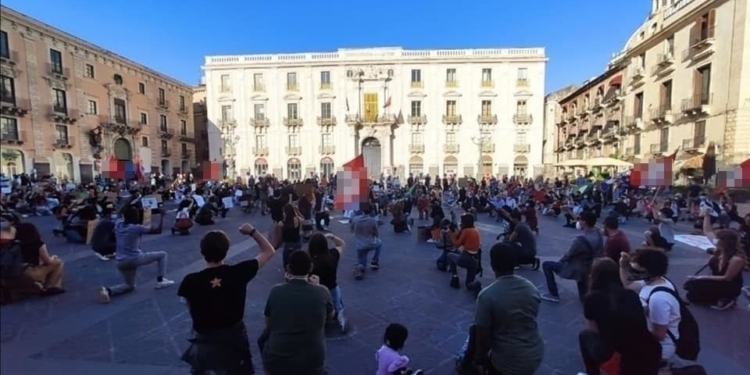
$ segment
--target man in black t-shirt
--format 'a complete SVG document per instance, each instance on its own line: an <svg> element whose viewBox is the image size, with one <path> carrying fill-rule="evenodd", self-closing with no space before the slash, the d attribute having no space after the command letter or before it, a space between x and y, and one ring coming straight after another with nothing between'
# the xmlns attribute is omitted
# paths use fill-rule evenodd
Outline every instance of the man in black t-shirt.
<svg viewBox="0 0 750 375"><path fill-rule="evenodd" d="M258 245L260 252L255 258L232 265L223 264L230 247L229 239L223 231L210 231L201 239L200 250L208 266L204 270L186 275L179 288L178 295L187 302L192 320L195 336L190 347L181 358L192 366L192 375L204 375L211 371L229 375L254 373L247 332L243 321L246 301L246 289L248 282L254 278L258 270L267 264L275 254L275 250L265 237L248 223L239 228L240 233L252 237Z"/></svg>

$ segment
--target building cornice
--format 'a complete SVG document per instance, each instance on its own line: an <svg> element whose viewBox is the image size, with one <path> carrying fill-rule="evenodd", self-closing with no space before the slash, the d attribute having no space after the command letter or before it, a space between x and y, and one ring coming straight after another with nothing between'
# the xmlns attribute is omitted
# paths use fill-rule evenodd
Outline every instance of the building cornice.
<svg viewBox="0 0 750 375"><path fill-rule="evenodd" d="M568 94L556 100L562 105L578 97L582 94L588 91L592 88L597 86L618 74L624 74L624 67L616 67L618 68L610 69L591 80L587 82Z"/></svg>
<svg viewBox="0 0 750 375"><path fill-rule="evenodd" d="M288 66L288 67L311 66L351 65L381 63L414 63L447 62L473 62L480 61L504 63L520 62L529 63L543 63L547 61L544 48L513 48L479 49L425 50L407 50L400 48L368 48L364 49L340 49L336 52L325 52L281 54L234 55L212 56L206 56L202 69L207 70L215 69L254 68Z"/></svg>
<svg viewBox="0 0 750 375"><path fill-rule="evenodd" d="M114 61L136 72L155 79L160 80L167 84L188 92L192 91L192 85L187 84L149 68L143 65L111 51L93 44L66 32L19 12L5 6L0 6L0 14L4 22L8 22L14 30L19 27L24 27L26 32L32 32L71 44L80 49L102 59Z"/></svg>

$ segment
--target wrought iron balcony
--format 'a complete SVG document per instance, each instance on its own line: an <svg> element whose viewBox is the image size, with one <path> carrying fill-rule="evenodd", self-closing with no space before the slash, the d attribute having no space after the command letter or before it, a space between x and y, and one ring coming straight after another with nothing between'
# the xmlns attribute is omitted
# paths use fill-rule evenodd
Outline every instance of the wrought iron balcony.
<svg viewBox="0 0 750 375"><path fill-rule="evenodd" d="M164 157L170 157L172 154L171 149L168 147L162 147L161 150L161 156Z"/></svg>
<svg viewBox="0 0 750 375"><path fill-rule="evenodd" d="M484 115L480 114L477 119L478 123L484 125L494 125L498 123L498 119L497 115Z"/></svg>
<svg viewBox="0 0 750 375"><path fill-rule="evenodd" d="M13 66L19 63L20 62L19 57L19 55L17 51L10 49L8 49L4 51L3 50L0 54L0 64L5 65Z"/></svg>
<svg viewBox="0 0 750 375"><path fill-rule="evenodd" d="M641 66L636 66L632 68L631 68L629 72L631 80L631 85L639 83L645 76L645 69Z"/></svg>
<svg viewBox="0 0 750 375"><path fill-rule="evenodd" d="M495 151L495 144L490 142L485 142L480 145L480 149L481 153L494 153Z"/></svg>
<svg viewBox="0 0 750 375"><path fill-rule="evenodd" d="M254 147L253 146L252 151L255 156L265 156L269 155L269 148L264 146L260 146L262 147Z"/></svg>
<svg viewBox="0 0 750 375"><path fill-rule="evenodd" d="M633 129L642 129L643 127L643 121L641 117L642 116L626 116L625 119L624 123L625 127Z"/></svg>
<svg viewBox="0 0 750 375"><path fill-rule="evenodd" d="M16 97L13 93L9 93L2 91L4 92L0 92L0 113L4 114L18 117L22 117L26 115L31 109L31 104L29 100Z"/></svg>
<svg viewBox="0 0 750 375"><path fill-rule="evenodd" d="M72 124L78 121L79 113L77 109L70 108L56 105L50 105L48 108L51 120L58 123Z"/></svg>
<svg viewBox="0 0 750 375"><path fill-rule="evenodd" d="M236 128L237 124L236 119L232 118L224 118L226 119L221 119L219 120L219 124L222 129L227 129Z"/></svg>
<svg viewBox="0 0 750 375"><path fill-rule="evenodd" d="M674 119L671 105L665 105L650 111L650 119L655 125L670 124L674 122Z"/></svg>
<svg viewBox="0 0 750 375"><path fill-rule="evenodd" d="M425 145L423 144L410 144L409 147L410 153L415 154L419 154L424 153L425 149Z"/></svg>
<svg viewBox="0 0 750 375"><path fill-rule="evenodd" d="M253 91L256 92L265 92L265 85L261 83L257 83L253 85Z"/></svg>
<svg viewBox="0 0 750 375"><path fill-rule="evenodd" d="M704 136L695 136L695 137L683 140L682 145L682 149L686 152L690 153L694 153L698 152L701 148L705 146L706 140Z"/></svg>
<svg viewBox="0 0 750 375"><path fill-rule="evenodd" d="M195 142L195 138L193 133L185 131L181 131L179 135L178 136L178 141L185 142Z"/></svg>
<svg viewBox="0 0 750 375"><path fill-rule="evenodd" d="M317 116L317 124L320 126L328 126L335 125L337 124L337 120L335 116L323 117L319 116L318 118Z"/></svg>
<svg viewBox="0 0 750 375"><path fill-rule="evenodd" d="M711 26L704 29L699 28L692 31L689 39L690 43L689 48L682 52L683 61L700 59L714 52L715 34L715 27Z"/></svg>
<svg viewBox="0 0 750 375"><path fill-rule="evenodd" d="M426 124L427 120L426 116L425 115L422 115L418 116L409 116L407 120L409 124L414 125L422 125Z"/></svg>
<svg viewBox="0 0 750 375"><path fill-rule="evenodd" d="M442 118L442 122L447 125L458 125L462 124L462 117L461 115L457 115L453 114L455 115L443 115Z"/></svg>
<svg viewBox="0 0 750 375"><path fill-rule="evenodd" d="M412 87L410 88L424 88L424 82L420 81L412 81L410 86Z"/></svg>
<svg viewBox="0 0 750 375"><path fill-rule="evenodd" d="M159 130L159 138L162 139L169 140L173 138L175 134L173 130L166 127L160 127Z"/></svg>
<svg viewBox="0 0 750 375"><path fill-rule="evenodd" d="M529 153L530 151L530 144L526 143L518 143L514 144L514 152L519 153Z"/></svg>
<svg viewBox="0 0 750 375"><path fill-rule="evenodd" d="M302 126L304 121L300 118L292 118L284 117L283 120L283 124L288 127L293 126Z"/></svg>
<svg viewBox="0 0 750 375"><path fill-rule="evenodd" d="M527 78L518 78L516 82L516 85L519 87L528 87L529 85L529 79Z"/></svg>
<svg viewBox="0 0 750 375"><path fill-rule="evenodd" d="M17 127L13 128L9 126L10 127L3 128L0 132L0 143L5 144L9 144L22 145L27 141L26 132L22 130L18 130Z"/></svg>
<svg viewBox="0 0 750 375"><path fill-rule="evenodd" d="M456 88L459 86L459 82L456 80L447 80L445 83L445 87L448 88Z"/></svg>
<svg viewBox="0 0 750 375"><path fill-rule="evenodd" d="M122 134L128 134L132 135L140 132L144 124L142 124L138 121L127 121L125 117L115 116L100 115L99 118L99 123L102 128L106 130L111 131Z"/></svg>
<svg viewBox="0 0 750 375"><path fill-rule="evenodd" d="M459 144L455 143L447 143L443 145L443 149L445 153L449 153L453 154L458 153L460 149Z"/></svg>
<svg viewBox="0 0 750 375"><path fill-rule="evenodd" d="M331 90L332 88L332 84L330 83L321 83L320 85L320 89L323 90Z"/></svg>
<svg viewBox="0 0 750 375"><path fill-rule="evenodd" d="M189 111L188 106L184 105L179 107L178 112L179 115L187 116L189 113Z"/></svg>
<svg viewBox="0 0 750 375"><path fill-rule="evenodd" d="M711 115L713 93L708 93L706 94L701 94L697 95L687 98L682 101L681 111L687 115L691 116L704 115Z"/></svg>
<svg viewBox="0 0 750 375"><path fill-rule="evenodd" d="M64 67L60 64L46 63L46 70L48 77L60 81L67 81L70 76L70 72L69 68Z"/></svg>
<svg viewBox="0 0 750 375"><path fill-rule="evenodd" d="M520 114L515 114L513 117L513 121L515 124L522 125L528 125L532 123L533 119L532 115L527 113L518 113Z"/></svg>
<svg viewBox="0 0 750 375"><path fill-rule="evenodd" d="M191 150L183 150L182 149L181 154L182 159L189 159L192 157L192 153Z"/></svg>
<svg viewBox="0 0 750 375"><path fill-rule="evenodd" d="M264 117L265 118L251 118L250 121L250 126L260 128L265 127L269 127L270 125L270 121L269 119Z"/></svg>
<svg viewBox="0 0 750 375"><path fill-rule="evenodd" d="M72 148L75 144L75 140L73 136L58 136L55 138L54 147L57 149L68 149Z"/></svg>
<svg viewBox="0 0 750 375"><path fill-rule="evenodd" d="M291 83L287 83L287 91L299 91L299 85L298 83L290 82Z"/></svg>
<svg viewBox="0 0 750 375"><path fill-rule="evenodd" d="M492 79L488 80L482 80L481 83L481 87L488 88L493 88L495 85L494 80L490 80Z"/></svg>
<svg viewBox="0 0 750 375"><path fill-rule="evenodd" d="M169 100L167 100L163 98L158 98L157 100L156 107L157 109L162 110L168 110L170 105Z"/></svg>
<svg viewBox="0 0 750 375"><path fill-rule="evenodd" d="M658 54L657 59L656 65L652 66L652 74L656 75L657 74L663 74L673 70L674 68L674 55L671 51L666 53Z"/></svg>
<svg viewBox="0 0 750 375"><path fill-rule="evenodd" d="M302 148L298 146L294 147L286 147L286 154L292 156L297 156L301 155L302 151Z"/></svg>
<svg viewBox="0 0 750 375"><path fill-rule="evenodd" d="M334 145L323 145L319 146L319 153L323 155L331 155L335 154L336 149Z"/></svg>

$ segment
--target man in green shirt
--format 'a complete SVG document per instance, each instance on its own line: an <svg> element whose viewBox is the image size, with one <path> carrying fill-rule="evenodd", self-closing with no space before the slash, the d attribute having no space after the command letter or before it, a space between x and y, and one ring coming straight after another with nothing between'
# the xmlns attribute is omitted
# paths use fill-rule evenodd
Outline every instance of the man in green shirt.
<svg viewBox="0 0 750 375"><path fill-rule="evenodd" d="M474 363L479 367L484 367L491 375L534 375L540 366L544 353L544 344L538 330L537 319L541 299L537 288L530 282L524 278L513 274L516 258L514 248L508 244L500 242L495 244L490 251L491 265L496 277L495 281L480 292L478 296L474 322L476 329Z"/></svg>

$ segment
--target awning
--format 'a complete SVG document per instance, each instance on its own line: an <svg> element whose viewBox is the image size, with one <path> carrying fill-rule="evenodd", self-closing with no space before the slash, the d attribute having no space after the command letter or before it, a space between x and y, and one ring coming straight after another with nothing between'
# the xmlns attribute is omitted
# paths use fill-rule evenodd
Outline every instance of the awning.
<svg viewBox="0 0 750 375"><path fill-rule="evenodd" d="M602 102L606 103L610 101L617 95L619 90L620 90L620 84L616 85L612 84L608 89L602 101Z"/></svg>
<svg viewBox="0 0 750 375"><path fill-rule="evenodd" d="M614 77L609 81L610 88L611 87L617 85L617 86L621 86L622 84L622 75L618 75Z"/></svg>
<svg viewBox="0 0 750 375"><path fill-rule="evenodd" d="M703 155L697 155L681 161L676 161L673 169L678 170L701 169L703 165L703 161L704 157Z"/></svg>
<svg viewBox="0 0 750 375"><path fill-rule="evenodd" d="M585 161L576 159L571 159L555 164L555 166L562 167L564 167L585 166Z"/></svg>

